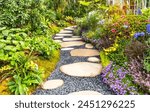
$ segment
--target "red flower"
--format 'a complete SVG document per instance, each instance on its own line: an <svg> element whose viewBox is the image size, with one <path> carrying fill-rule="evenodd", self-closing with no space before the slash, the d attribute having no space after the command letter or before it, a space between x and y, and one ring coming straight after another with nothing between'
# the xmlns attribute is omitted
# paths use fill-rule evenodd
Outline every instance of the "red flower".
<svg viewBox="0 0 150 112"><path fill-rule="evenodd" d="M112 29L111 32L115 33L117 31L114 29Z"/></svg>

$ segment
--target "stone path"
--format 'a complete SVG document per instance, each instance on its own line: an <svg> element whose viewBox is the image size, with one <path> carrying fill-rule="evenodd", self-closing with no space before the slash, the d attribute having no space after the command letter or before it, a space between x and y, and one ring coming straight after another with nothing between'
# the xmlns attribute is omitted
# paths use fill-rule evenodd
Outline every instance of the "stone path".
<svg viewBox="0 0 150 112"><path fill-rule="evenodd" d="M56 68L47 80L47 81L42 84L41 88L37 89L33 94L42 95L97 95L110 94L114 94L109 88L109 87L102 82L102 79L100 75L101 73L102 67L100 63L99 55L99 51L96 50L91 44L83 42L81 37L73 35L73 31L75 27L69 27L60 31L60 33L56 34L54 38L54 41L60 43L61 47L62 45L61 52L61 58L59 63L58 63Z"/></svg>

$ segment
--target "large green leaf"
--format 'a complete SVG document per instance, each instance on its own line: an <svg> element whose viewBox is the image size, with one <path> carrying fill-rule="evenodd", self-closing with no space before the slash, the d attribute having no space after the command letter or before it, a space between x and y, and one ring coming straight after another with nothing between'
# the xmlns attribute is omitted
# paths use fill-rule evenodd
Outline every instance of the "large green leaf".
<svg viewBox="0 0 150 112"><path fill-rule="evenodd" d="M3 30L2 33L4 36L8 36L8 35L10 31L11 30Z"/></svg>

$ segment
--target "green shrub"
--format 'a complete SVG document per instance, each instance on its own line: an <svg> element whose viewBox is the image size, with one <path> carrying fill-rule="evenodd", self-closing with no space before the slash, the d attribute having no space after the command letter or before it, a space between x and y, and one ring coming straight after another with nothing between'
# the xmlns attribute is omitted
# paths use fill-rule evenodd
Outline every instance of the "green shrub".
<svg viewBox="0 0 150 112"><path fill-rule="evenodd" d="M29 89L31 86L34 87L37 85L39 85L42 81L42 72L38 69L38 65L32 62L30 57L25 56L23 52L19 52L15 54L14 54L10 63L12 64L10 64L13 69L11 73L9 73L13 76L11 80L8 85L9 85L9 90L10 88L11 93L18 95L28 94Z"/></svg>

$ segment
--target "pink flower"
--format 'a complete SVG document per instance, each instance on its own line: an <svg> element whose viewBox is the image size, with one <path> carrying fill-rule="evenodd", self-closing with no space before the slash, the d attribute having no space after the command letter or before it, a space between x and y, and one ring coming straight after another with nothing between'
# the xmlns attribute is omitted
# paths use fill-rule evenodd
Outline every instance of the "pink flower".
<svg viewBox="0 0 150 112"><path fill-rule="evenodd" d="M111 32L115 33L116 31L116 29L112 29Z"/></svg>

